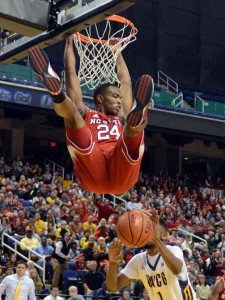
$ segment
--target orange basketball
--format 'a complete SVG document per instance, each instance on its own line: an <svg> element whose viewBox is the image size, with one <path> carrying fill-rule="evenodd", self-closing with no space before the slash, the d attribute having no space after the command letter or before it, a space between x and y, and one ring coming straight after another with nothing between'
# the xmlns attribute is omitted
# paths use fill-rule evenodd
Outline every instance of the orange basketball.
<svg viewBox="0 0 225 300"><path fill-rule="evenodd" d="M122 243L126 246L130 248L137 248L142 247L148 243L151 237L152 232L153 228L152 222L149 217L144 213L143 213L139 211L133 210L125 213L119 218L116 231L117 232L117 236Z"/></svg>

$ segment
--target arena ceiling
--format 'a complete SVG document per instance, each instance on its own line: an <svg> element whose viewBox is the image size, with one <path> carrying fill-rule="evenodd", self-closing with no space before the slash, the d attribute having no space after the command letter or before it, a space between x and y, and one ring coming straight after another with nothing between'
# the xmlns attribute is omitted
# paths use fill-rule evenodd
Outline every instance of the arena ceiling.
<svg viewBox="0 0 225 300"><path fill-rule="evenodd" d="M206 88L224 90L225 84L225 41L224 37L225 25L225 6L223 0L150 0L137 0L136 4L120 14L127 17L135 24L139 31L137 41L128 46L124 53L126 61L132 74L136 74L151 73L156 81L158 69L162 71L178 82L200 86ZM63 42L59 45L50 47L47 51L51 54L52 58L62 63L64 44ZM56 55L56 46L58 54Z"/></svg>

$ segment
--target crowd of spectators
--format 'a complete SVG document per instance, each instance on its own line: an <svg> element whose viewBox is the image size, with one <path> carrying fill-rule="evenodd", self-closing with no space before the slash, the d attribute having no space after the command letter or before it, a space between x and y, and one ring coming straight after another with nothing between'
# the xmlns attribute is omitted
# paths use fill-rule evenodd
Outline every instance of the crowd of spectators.
<svg viewBox="0 0 225 300"><path fill-rule="evenodd" d="M205 186L201 191L200 187L192 188L188 187L187 177L179 175L172 179L167 172L160 172L156 177L141 173L139 180L135 187L120 196L120 200L114 208L110 203L111 195L96 195L84 190L76 180L72 180L70 175L66 175L64 179L57 172L53 173L48 165L40 165L36 163L24 162L18 157L13 161L9 162L0 157L0 239L6 232L9 237L4 236L4 242L13 247L14 243L10 236L21 242L20 249L21 253L26 255L28 249L33 249L38 253L45 256L46 266L46 279L55 286L60 286L63 270L68 269L68 262L74 262L74 270L83 272L83 284L78 293L93 296L104 295L108 297L104 284L108 261L108 248L110 243L116 236L116 224L118 219L126 210L141 209L151 213L152 208L157 209L162 217L166 220L170 233L167 243L179 246L183 251L191 281L199 296L202 300L209 291L217 276L223 276L225 272L225 198L220 184L221 180L217 178L213 187L213 180L209 175L205 180ZM2 279L13 271L18 256L6 247L1 247L0 252L0 271ZM38 294L46 285L42 280L44 272L31 266L30 276L34 281ZM145 291L139 282L135 282L121 296L130 295L147 298L142 295ZM138 250L124 248L124 260L122 264L126 264L129 260ZM43 260L31 253L31 263L34 262L43 267ZM60 251L64 254L58 255Z"/></svg>

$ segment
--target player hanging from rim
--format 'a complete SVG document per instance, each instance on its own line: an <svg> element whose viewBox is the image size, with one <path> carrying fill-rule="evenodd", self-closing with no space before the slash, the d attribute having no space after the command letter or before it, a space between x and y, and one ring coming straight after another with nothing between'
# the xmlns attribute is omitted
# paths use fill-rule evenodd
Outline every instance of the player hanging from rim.
<svg viewBox="0 0 225 300"><path fill-rule="evenodd" d="M171 246L164 244L167 237L167 226L164 220L160 219L156 210L152 210L153 231L149 243L143 248L147 250L132 257L124 269L117 275L117 263L121 263L123 256L122 252L123 246L117 238L110 244L108 256L109 256L109 266L106 278L106 284L108 292L115 292L120 290L127 285L133 280L141 280L148 293L150 299L159 300L197 300L196 295L190 283L187 270L182 251L179 246Z"/></svg>
<svg viewBox="0 0 225 300"><path fill-rule="evenodd" d="M94 94L95 110L91 109L84 104L79 80L76 73L76 64L73 46L73 37L69 37L66 42L65 55L66 88L67 96L61 91L60 80L50 65L49 59L43 50L35 47L29 50L29 59L31 67L38 76L51 95L54 103L55 112L60 116L64 118L68 150L73 161L74 165L74 171L79 181L86 190L100 194L107 193L120 194L126 191L134 185L138 180L141 161L144 151L144 129L147 124L147 114L154 88L153 79L148 75L141 76L137 82L134 89L134 96L132 96L132 85L128 69L121 53L119 55L116 62L117 74L121 84L120 88L110 83L106 83L101 85L95 89Z"/></svg>

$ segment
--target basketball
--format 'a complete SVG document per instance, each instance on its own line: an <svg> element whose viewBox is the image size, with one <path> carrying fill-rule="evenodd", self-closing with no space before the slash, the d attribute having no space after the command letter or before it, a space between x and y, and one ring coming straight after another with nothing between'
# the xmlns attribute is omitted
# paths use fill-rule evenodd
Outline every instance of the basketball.
<svg viewBox="0 0 225 300"><path fill-rule="evenodd" d="M142 247L148 243L151 238L151 236L153 228L152 222L149 217L144 213L143 213L139 211L133 210L125 213L120 217L118 221L116 230L117 234L117 236L122 243L126 246L130 248L137 248Z"/></svg>

